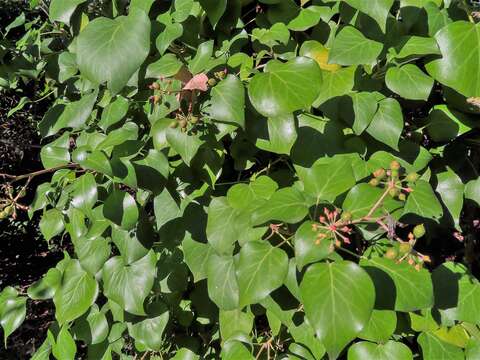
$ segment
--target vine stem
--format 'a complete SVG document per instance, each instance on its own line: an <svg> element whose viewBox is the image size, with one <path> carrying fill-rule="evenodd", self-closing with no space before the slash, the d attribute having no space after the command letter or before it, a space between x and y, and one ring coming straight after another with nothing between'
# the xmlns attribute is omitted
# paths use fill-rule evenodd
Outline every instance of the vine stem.
<svg viewBox="0 0 480 360"><path fill-rule="evenodd" d="M273 337L271 337L268 341L263 344L262 345L257 354L255 360L258 360L260 357L262 353L265 348L269 349L271 345L272 340L273 342Z"/></svg>
<svg viewBox="0 0 480 360"><path fill-rule="evenodd" d="M9 183L11 183L19 181L25 179L30 179L37 176L57 171L58 170L68 168L77 168L78 164L73 163L69 163L69 164L59 166L41 170L30 173L19 175L14 175L2 173L0 173L0 177L6 178L10 179Z"/></svg>
<svg viewBox="0 0 480 360"><path fill-rule="evenodd" d="M349 250L342 247L338 247L336 248L342 251L360 259L364 259L367 260L367 257L363 256L364 255L359 255Z"/></svg>
<svg viewBox="0 0 480 360"><path fill-rule="evenodd" d="M385 191L382 195L373 206L365 217L367 219L369 219L378 208L379 207L380 207L385 199L388 195L390 190L395 186L393 183L389 183L389 184Z"/></svg>

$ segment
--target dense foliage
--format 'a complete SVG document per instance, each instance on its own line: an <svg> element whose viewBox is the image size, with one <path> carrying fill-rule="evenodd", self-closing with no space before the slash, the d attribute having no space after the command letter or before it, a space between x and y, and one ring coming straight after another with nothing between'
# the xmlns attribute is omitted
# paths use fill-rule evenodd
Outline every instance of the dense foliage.
<svg viewBox="0 0 480 360"><path fill-rule="evenodd" d="M46 242L58 236L73 244L73 250L24 293L8 286L0 294L0 322L5 339L22 324L28 299L53 301L56 319L33 359L117 358L230 359L414 359L480 359L480 284L474 276L478 267L477 231L480 197L478 124L480 111L480 28L475 3L459 0L174 0L89 1L85 0L29 0L35 16L22 14L3 30L0 46L0 86L4 91L19 92L24 96L9 116L46 97L55 102L37 126L44 143L40 154L44 170L22 175L3 175L0 218L14 217L26 209L31 217L41 214L40 229ZM22 199L32 178L51 172L51 180L38 186L34 201L28 208ZM33 94L24 93L31 86L36 86ZM13 41L10 31L21 32Z"/></svg>

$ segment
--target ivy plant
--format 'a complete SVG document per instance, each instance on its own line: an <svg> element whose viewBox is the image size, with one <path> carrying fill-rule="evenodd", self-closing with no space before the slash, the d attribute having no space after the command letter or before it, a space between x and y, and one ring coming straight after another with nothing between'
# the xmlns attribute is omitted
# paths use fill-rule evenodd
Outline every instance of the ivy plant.
<svg viewBox="0 0 480 360"><path fill-rule="evenodd" d="M54 301L55 319L33 359L76 359L85 350L89 359L190 359L416 359L478 359L480 355L480 285L474 274L478 266L473 214L479 210L478 137L480 106L480 27L475 4L460 0L223 0L125 1L54 0L30 2L48 12L49 20L23 25L29 35L16 44L25 48L0 52L0 85L5 88L15 79L26 83L41 76L55 100L38 127L44 142L40 154L45 170L18 176L3 174L2 219L27 209L30 217L41 216L40 227L46 242L60 236L73 244L72 250L25 293L10 287L0 293L0 321L5 339L22 324L28 299ZM34 176L51 173L51 180L40 185L30 206L22 202L22 195ZM37 73L20 72L9 53L31 54Z"/></svg>

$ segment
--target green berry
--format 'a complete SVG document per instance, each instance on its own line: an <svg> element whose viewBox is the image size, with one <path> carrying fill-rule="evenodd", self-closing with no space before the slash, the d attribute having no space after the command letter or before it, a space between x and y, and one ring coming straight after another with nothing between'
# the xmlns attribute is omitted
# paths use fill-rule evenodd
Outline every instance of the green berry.
<svg viewBox="0 0 480 360"><path fill-rule="evenodd" d="M403 255L410 252L411 251L411 247L410 243L406 242L404 242L399 245L399 252Z"/></svg>
<svg viewBox="0 0 480 360"><path fill-rule="evenodd" d="M393 198L395 198L397 195L398 197L399 191L397 188L393 188L389 190L389 195Z"/></svg>
<svg viewBox="0 0 480 360"><path fill-rule="evenodd" d="M370 185L375 187L379 185L379 180L376 178L374 178L370 180L369 183Z"/></svg>
<svg viewBox="0 0 480 360"><path fill-rule="evenodd" d="M181 128L186 128L187 124L187 121L184 119L180 119L182 120L178 120L180 121L178 122Z"/></svg>
<svg viewBox="0 0 480 360"><path fill-rule="evenodd" d="M410 173L406 176L406 180L409 182L413 182L412 183L416 182L419 178L419 175L416 173Z"/></svg>
<svg viewBox="0 0 480 360"><path fill-rule="evenodd" d="M393 160L390 164L390 169L393 170L399 170L400 168L401 167L399 162L395 160Z"/></svg>
<svg viewBox="0 0 480 360"><path fill-rule="evenodd" d="M347 211L348 212L343 212L341 216L341 219L344 221L350 221L352 218L352 213Z"/></svg>
<svg viewBox="0 0 480 360"><path fill-rule="evenodd" d="M413 230L413 233L414 235L417 239L422 237L424 236L426 231L424 225L422 224L418 224L420 225L415 226Z"/></svg>
<svg viewBox="0 0 480 360"><path fill-rule="evenodd" d="M373 171L373 175L375 178L382 179L385 177L386 173L385 169L381 168L377 169L374 173Z"/></svg>
<svg viewBox="0 0 480 360"><path fill-rule="evenodd" d="M208 85L212 87L216 85L217 84L217 80L213 78L210 78L208 81Z"/></svg>
<svg viewBox="0 0 480 360"><path fill-rule="evenodd" d="M193 125L194 124L198 123L199 119L197 116L192 116L194 115L190 116L190 121Z"/></svg>
<svg viewBox="0 0 480 360"><path fill-rule="evenodd" d="M384 257L392 260L396 259L398 256L398 251L394 248L389 248L385 253Z"/></svg>

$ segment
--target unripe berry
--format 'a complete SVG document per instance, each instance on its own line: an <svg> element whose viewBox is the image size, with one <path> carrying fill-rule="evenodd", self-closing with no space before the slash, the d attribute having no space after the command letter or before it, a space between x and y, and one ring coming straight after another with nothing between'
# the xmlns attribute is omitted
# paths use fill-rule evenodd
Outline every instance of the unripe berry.
<svg viewBox="0 0 480 360"><path fill-rule="evenodd" d="M389 194L392 198L396 197L399 193L399 190L397 188L393 188L389 190Z"/></svg>
<svg viewBox="0 0 480 360"><path fill-rule="evenodd" d="M377 169L377 170L373 172L373 176L376 178L383 179L385 177L386 173L385 169L381 168Z"/></svg>
<svg viewBox="0 0 480 360"><path fill-rule="evenodd" d="M415 173L410 173L406 176L406 180L409 182L416 182L418 180L419 176L418 174L414 172Z"/></svg>
<svg viewBox="0 0 480 360"><path fill-rule="evenodd" d="M181 128L186 128L187 124L187 121L185 119L181 119L180 121L179 119L179 124Z"/></svg>
<svg viewBox="0 0 480 360"><path fill-rule="evenodd" d="M379 185L379 180L376 178L374 178L370 180L369 183L370 185L375 187Z"/></svg>
<svg viewBox="0 0 480 360"><path fill-rule="evenodd" d="M14 209L13 205L8 205L10 206L5 207L3 211L5 214L5 216L9 216L13 214L14 210Z"/></svg>
<svg viewBox="0 0 480 360"><path fill-rule="evenodd" d="M0 211L0 220L2 220L8 217L8 214L4 211Z"/></svg>
<svg viewBox="0 0 480 360"><path fill-rule="evenodd" d="M393 170L399 170L400 168L401 167L399 162L395 160L393 160L390 164L390 169Z"/></svg>
<svg viewBox="0 0 480 360"><path fill-rule="evenodd" d="M398 178L399 174L399 171L397 170L391 170L390 175L391 173L392 178Z"/></svg>
<svg viewBox="0 0 480 360"><path fill-rule="evenodd" d="M402 193L401 192L398 196L398 199L401 201L406 201L406 195Z"/></svg>
<svg viewBox="0 0 480 360"><path fill-rule="evenodd" d="M352 218L352 213L347 211L348 212L343 212L341 216L341 219L344 221L350 221Z"/></svg>
<svg viewBox="0 0 480 360"><path fill-rule="evenodd" d="M198 123L199 119L197 116L192 116L194 115L190 116L190 121L193 125L194 124Z"/></svg>
<svg viewBox="0 0 480 360"><path fill-rule="evenodd" d="M413 233L417 239L422 237L424 236L426 231L425 228L423 224L418 224L420 225L415 226L413 230Z"/></svg>
<svg viewBox="0 0 480 360"><path fill-rule="evenodd" d="M208 85L212 87L216 85L217 84L217 80L213 78L210 78L208 81Z"/></svg>
<svg viewBox="0 0 480 360"><path fill-rule="evenodd" d="M410 243L406 242L401 242L399 246L399 252L403 255L410 252L411 251L411 247Z"/></svg>
<svg viewBox="0 0 480 360"><path fill-rule="evenodd" d="M385 253L384 257L392 260L396 259L398 256L398 251L394 248L389 248Z"/></svg>

